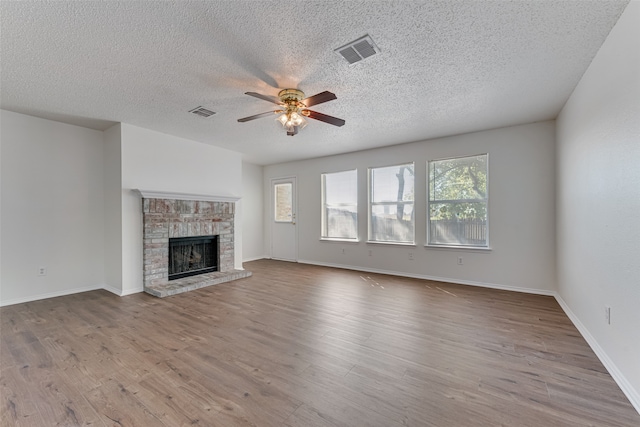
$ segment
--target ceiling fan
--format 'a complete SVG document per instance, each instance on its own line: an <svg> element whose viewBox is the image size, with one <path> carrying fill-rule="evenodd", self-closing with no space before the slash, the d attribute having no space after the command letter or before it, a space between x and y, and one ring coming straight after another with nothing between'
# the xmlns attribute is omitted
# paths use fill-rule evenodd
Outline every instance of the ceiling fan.
<svg viewBox="0 0 640 427"><path fill-rule="evenodd" d="M277 97L253 92L245 92L246 95L252 96L278 105L280 109L259 114L239 119L238 122L245 122L275 114L281 114L276 120L280 122L285 128L288 136L293 136L297 134L299 130L306 126L306 122L305 117L311 118L317 120L340 127L345 124L345 120L341 119L314 111L308 109L308 107L337 99L336 95L327 91L322 92L310 97L305 98L304 92L296 89L284 89L279 92Z"/></svg>

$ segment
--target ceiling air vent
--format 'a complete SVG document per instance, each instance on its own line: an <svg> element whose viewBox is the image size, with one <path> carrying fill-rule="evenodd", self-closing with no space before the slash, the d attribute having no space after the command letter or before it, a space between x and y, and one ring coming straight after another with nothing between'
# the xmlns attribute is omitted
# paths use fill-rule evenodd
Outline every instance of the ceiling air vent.
<svg viewBox="0 0 640 427"><path fill-rule="evenodd" d="M350 66L381 52L380 50L368 34L335 50L340 55L349 62Z"/></svg>
<svg viewBox="0 0 640 427"><path fill-rule="evenodd" d="M212 111L201 106L198 107L193 109L188 112L198 115L202 117L209 117L215 114L216 113Z"/></svg>

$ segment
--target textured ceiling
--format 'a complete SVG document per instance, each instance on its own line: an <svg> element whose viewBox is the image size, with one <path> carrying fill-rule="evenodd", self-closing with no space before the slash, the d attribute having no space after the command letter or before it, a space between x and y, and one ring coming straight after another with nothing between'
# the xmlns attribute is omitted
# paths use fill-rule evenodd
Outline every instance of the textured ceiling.
<svg viewBox="0 0 640 427"><path fill-rule="evenodd" d="M628 2L616 1L296 1L48 1L1 1L1 108L98 129L122 122L242 152L247 161L263 164L321 156L555 118ZM300 88L309 96L328 89L339 98L312 109L347 120L342 128L311 120L308 127L292 138L270 117L239 124L236 119L270 110L274 105L242 94L248 90L276 96L279 88ZM333 50L368 33L382 53L352 67ZM218 113L206 119L187 112L201 105Z"/></svg>

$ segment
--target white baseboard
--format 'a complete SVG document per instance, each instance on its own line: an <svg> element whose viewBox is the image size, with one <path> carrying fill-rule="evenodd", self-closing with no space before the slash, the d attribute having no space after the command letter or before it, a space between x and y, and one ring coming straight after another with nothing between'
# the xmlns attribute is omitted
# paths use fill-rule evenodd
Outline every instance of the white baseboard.
<svg viewBox="0 0 640 427"><path fill-rule="evenodd" d="M133 294L145 292L143 288L137 288L135 289L131 289L123 291L120 294L120 296L125 296Z"/></svg>
<svg viewBox="0 0 640 427"><path fill-rule="evenodd" d="M121 292L120 289L106 285L102 287L104 288L103 289L118 296L121 296Z"/></svg>
<svg viewBox="0 0 640 427"><path fill-rule="evenodd" d="M10 300L4 300L0 301L0 306L6 306L35 301L45 299L52 298L74 294L79 293L101 289L106 287L103 285L95 285L93 286L88 286L47 293L12 299Z"/></svg>
<svg viewBox="0 0 640 427"><path fill-rule="evenodd" d="M117 288L105 285L103 289L108 291L118 296L124 296L142 292L144 291L142 288L138 289L132 289L123 291Z"/></svg>
<svg viewBox="0 0 640 427"><path fill-rule="evenodd" d="M482 282L448 278L444 277L433 276L394 271L369 268L358 266L345 265L319 262L307 260L298 260L299 263L322 266L374 273L381 274L420 279L437 281L449 283L468 285L501 290L505 290L539 295L552 296L556 296L555 292L551 290L547 290L531 288L527 288Z"/></svg>
<svg viewBox="0 0 640 427"><path fill-rule="evenodd" d="M621 389L635 409L640 415L640 392L634 388L619 369L582 322L572 311L560 295L556 293L554 296L566 314L587 342L601 362Z"/></svg>
<svg viewBox="0 0 640 427"><path fill-rule="evenodd" d="M140 292L144 292L144 289L128 289L125 291L121 291L120 289L105 285L102 289L103 289L119 296L119 297L123 297L128 295L139 294Z"/></svg>
<svg viewBox="0 0 640 427"><path fill-rule="evenodd" d="M248 259L243 259L243 263L245 262L249 262L258 260L262 259L266 259L270 258L266 255L262 255L262 256L247 258Z"/></svg>

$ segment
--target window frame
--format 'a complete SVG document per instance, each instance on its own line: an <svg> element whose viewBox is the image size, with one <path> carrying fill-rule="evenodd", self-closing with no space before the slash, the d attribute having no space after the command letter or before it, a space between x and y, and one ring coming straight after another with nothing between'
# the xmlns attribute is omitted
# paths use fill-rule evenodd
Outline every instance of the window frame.
<svg viewBox="0 0 640 427"><path fill-rule="evenodd" d="M321 223L320 240L333 241L358 242L359 240L358 190L358 168L350 169L339 171L321 173ZM355 181L356 185L355 196L355 204L346 204L330 205L333 206L354 206L356 214L355 223L356 236L352 238L348 237L331 237L326 235L328 231L327 228L327 219L326 210L327 206L326 199L326 175L336 174L350 172L355 173Z"/></svg>
<svg viewBox="0 0 640 427"><path fill-rule="evenodd" d="M376 244L393 245L412 246L416 246L416 232L415 209L416 205L415 188L415 183L416 163L412 161L395 164L376 166L370 166L367 170L367 194L368 198L367 203L368 215L367 213L368 222L367 243ZM373 170L378 169L398 167L411 165L413 169L413 176L414 198L412 201L402 203L406 205L411 204L413 211L413 227L412 240L410 241L372 240L372 227L373 223L372 218L372 210L373 206L398 205L398 201L380 202L373 202L373 187L372 182Z"/></svg>
<svg viewBox="0 0 640 427"><path fill-rule="evenodd" d="M490 179L489 172L489 152L470 155L458 156L428 160L426 164L426 184L427 188L426 201L426 240L425 247L434 248L466 249L471 250L491 250L490 243L490 220L489 199L490 195L489 186ZM446 243L431 243L431 203L455 203L456 201L462 203L485 203L486 219L486 237L484 245ZM431 163L436 162L451 160L471 158L481 156L486 156L486 197L483 199L463 199L441 200L431 200Z"/></svg>

